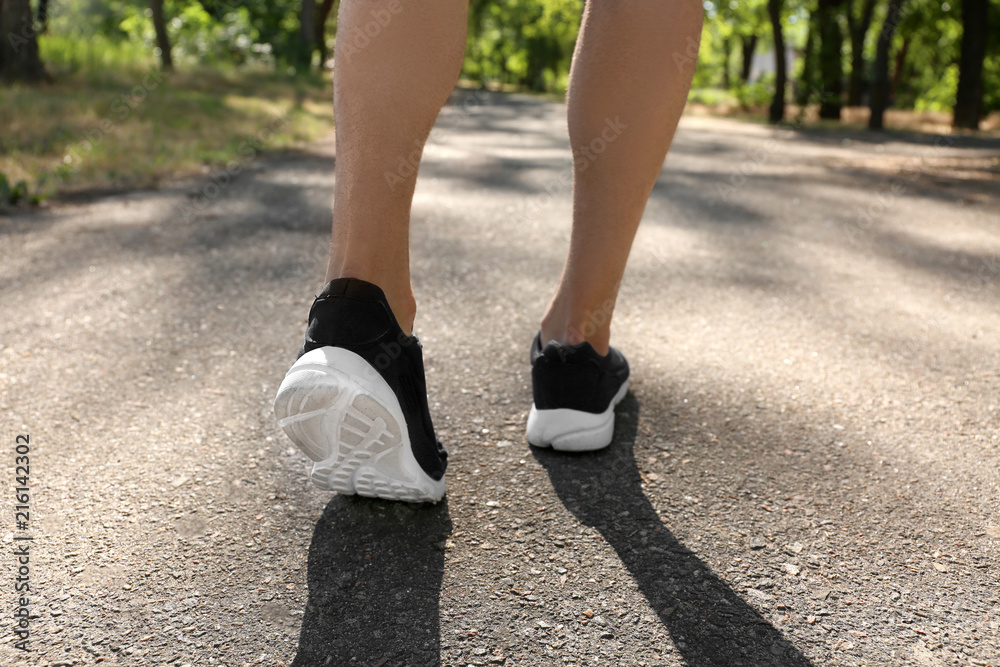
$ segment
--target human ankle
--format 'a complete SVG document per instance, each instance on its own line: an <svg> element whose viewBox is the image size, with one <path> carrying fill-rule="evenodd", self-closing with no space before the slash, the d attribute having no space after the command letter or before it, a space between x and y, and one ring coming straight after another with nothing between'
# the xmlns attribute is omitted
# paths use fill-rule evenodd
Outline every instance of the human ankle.
<svg viewBox="0 0 1000 667"><path fill-rule="evenodd" d="M416 302L411 290L409 290L406 295L399 295L386 293L386 297L394 316L402 331L408 336L412 336L414 323L416 312Z"/></svg>
<svg viewBox="0 0 1000 667"><path fill-rule="evenodd" d="M327 282L341 278L352 278L365 281L378 286L384 294L394 317L401 329L407 336L411 336L416 313L416 301L409 281L401 282L397 279L392 279L361 270L344 268L336 271L329 271L326 277Z"/></svg>
<svg viewBox="0 0 1000 667"><path fill-rule="evenodd" d="M599 326L594 323L594 318L586 316L575 318L566 317L551 308L543 318L540 326L542 345L553 339L563 345L576 345L587 341L600 355L607 355L609 351L610 331L610 320Z"/></svg>

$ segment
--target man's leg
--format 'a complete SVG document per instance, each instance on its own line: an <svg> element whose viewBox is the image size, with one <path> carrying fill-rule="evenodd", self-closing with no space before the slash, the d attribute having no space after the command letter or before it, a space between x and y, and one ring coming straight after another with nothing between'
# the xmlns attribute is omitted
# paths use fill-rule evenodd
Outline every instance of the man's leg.
<svg viewBox="0 0 1000 667"><path fill-rule="evenodd" d="M552 339L570 345L588 341L601 355L608 352L612 312L635 232L682 113L694 70L704 11L699 0L621 0L587 3L572 65L568 101L569 132L575 162L573 227L569 254L558 289L542 321L542 344Z"/></svg>
<svg viewBox="0 0 1000 667"><path fill-rule="evenodd" d="M416 309L409 276L409 215L422 149L438 113L452 91L460 71L465 47L468 0L370 0L341 0L334 66L334 102L337 157L332 240L326 281L344 277L358 278L381 287L403 331L410 334Z"/></svg>

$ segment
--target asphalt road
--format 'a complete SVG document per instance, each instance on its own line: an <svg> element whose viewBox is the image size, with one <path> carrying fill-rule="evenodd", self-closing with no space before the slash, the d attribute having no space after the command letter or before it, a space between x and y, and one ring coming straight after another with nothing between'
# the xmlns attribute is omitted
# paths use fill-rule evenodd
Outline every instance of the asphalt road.
<svg viewBox="0 0 1000 667"><path fill-rule="evenodd" d="M522 436L530 400L528 346L561 267L570 221L569 157L563 105L526 97L464 92L444 114L427 150L413 212L413 267L433 418L451 454L446 502L419 507L336 496L308 485L306 459L287 442L271 415L270 400L298 348L312 295L320 289L327 241L333 157L329 144L263 158L239 171L144 192L73 201L0 219L0 403L5 478L0 663L7 665L578 665L920 665L1000 665L1000 142L774 128L695 117L685 118L647 210L622 292L612 338L634 368L630 394L619 408L615 441L604 453L574 456L531 450ZM16 547L30 541L30 655L14 647ZM30 435L30 520L24 529L14 525L16 435Z"/></svg>

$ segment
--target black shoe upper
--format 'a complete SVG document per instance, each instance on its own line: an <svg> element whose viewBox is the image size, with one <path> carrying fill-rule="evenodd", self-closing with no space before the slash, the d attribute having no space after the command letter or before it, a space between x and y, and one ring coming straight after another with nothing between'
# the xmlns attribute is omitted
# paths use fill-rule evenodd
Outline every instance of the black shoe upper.
<svg viewBox="0 0 1000 667"><path fill-rule="evenodd" d="M611 346L608 355L602 356L587 342L574 345L564 345L552 340L542 347L540 331L533 340L530 357L532 368L532 384L534 405L537 410L570 409L597 414L605 411L629 375L628 363L618 350Z"/></svg>
<svg viewBox="0 0 1000 667"><path fill-rule="evenodd" d="M358 279L343 278L330 281L316 298L310 310L307 331L299 356L318 348L328 346L343 348L360 355L382 376L396 395L404 415L413 453L421 467L433 480L441 480L447 465L447 452L435 436L428 405L421 346L416 336L408 336L401 330L382 291L378 286Z"/></svg>

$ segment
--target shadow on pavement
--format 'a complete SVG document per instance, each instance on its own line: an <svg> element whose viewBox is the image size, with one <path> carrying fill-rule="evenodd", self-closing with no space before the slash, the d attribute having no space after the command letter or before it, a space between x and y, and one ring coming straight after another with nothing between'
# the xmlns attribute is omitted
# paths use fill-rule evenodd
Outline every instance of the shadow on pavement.
<svg viewBox="0 0 1000 667"><path fill-rule="evenodd" d="M641 479L633 453L640 406L630 392L617 408L615 437L611 446L599 452L576 455L532 448L532 452L548 473L557 495L570 512L585 524L595 528L614 549L657 614L689 667L715 667L720 665L806 667L812 665L782 634L741 598L690 550L677 540L662 522L641 488Z"/></svg>
<svg viewBox="0 0 1000 667"><path fill-rule="evenodd" d="M444 569L444 541L453 529L446 500L436 505L415 506L337 495L330 502L316 525L308 557L308 595L294 667L337 666L423 667L440 664L439 599Z"/></svg>

